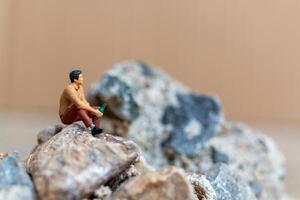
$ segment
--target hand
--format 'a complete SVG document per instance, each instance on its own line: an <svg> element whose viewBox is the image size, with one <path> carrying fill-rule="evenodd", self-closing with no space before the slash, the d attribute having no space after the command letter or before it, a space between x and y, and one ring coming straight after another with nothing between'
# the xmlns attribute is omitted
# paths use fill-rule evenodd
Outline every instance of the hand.
<svg viewBox="0 0 300 200"><path fill-rule="evenodd" d="M99 118L103 116L103 113L98 110L96 110L95 113L94 113L97 118Z"/></svg>

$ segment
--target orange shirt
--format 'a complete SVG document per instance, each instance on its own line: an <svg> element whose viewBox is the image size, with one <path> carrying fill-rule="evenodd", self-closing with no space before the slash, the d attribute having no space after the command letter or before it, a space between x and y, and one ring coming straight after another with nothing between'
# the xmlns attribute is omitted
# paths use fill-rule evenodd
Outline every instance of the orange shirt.
<svg viewBox="0 0 300 200"><path fill-rule="evenodd" d="M71 83L64 89L60 98L59 115L62 115L69 106L75 105L79 108L85 105L89 106L89 104L85 98L85 97L82 85L78 87L78 86L72 83Z"/></svg>

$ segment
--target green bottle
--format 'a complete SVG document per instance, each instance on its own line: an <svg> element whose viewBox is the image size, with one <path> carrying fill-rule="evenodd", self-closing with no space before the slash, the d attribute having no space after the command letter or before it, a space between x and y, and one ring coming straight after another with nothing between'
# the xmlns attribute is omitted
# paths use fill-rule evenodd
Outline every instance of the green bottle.
<svg viewBox="0 0 300 200"><path fill-rule="evenodd" d="M102 113L103 113L107 105L106 103L103 103L99 108L98 110ZM95 116L94 119L98 119L99 118Z"/></svg>
<svg viewBox="0 0 300 200"><path fill-rule="evenodd" d="M103 113L107 105L106 103L103 103L99 109L100 112Z"/></svg>

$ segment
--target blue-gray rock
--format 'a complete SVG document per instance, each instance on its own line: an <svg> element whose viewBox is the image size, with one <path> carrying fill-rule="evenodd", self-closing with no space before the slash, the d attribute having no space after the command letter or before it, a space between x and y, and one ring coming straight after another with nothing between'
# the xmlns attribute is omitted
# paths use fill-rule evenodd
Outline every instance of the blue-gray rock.
<svg viewBox="0 0 300 200"><path fill-rule="evenodd" d="M224 130L215 137L206 142L201 152L199 152L197 156L181 158L176 157L176 165L183 167L189 172L200 173L207 171L218 163L225 163L232 173L240 175L253 191L258 199L263 200L281 200L285 194L284 185L284 178L286 174L286 166L284 157L272 139L245 125L240 123L227 121L224 125Z"/></svg>
<svg viewBox="0 0 300 200"><path fill-rule="evenodd" d="M166 165L169 161L163 154L169 149L179 154L192 155L196 155L201 149L204 143L215 135L223 120L223 113L221 104L217 97L195 93L180 84L165 73L145 63L137 61L127 61L117 65L106 73L100 80L94 84L88 96L89 100L99 105L103 102L108 103L108 112L103 116L107 116L112 119L117 118L129 123L127 131L128 137L136 142L140 146L143 151L145 159L151 164L158 167ZM103 123L104 128L109 129L109 132L118 132L119 125L106 125ZM112 130L112 126L117 128Z"/></svg>
<svg viewBox="0 0 300 200"><path fill-rule="evenodd" d="M227 155L224 153L220 151L214 147L211 147L212 153L212 155L211 155L213 163L227 163L229 162L229 158L228 155Z"/></svg>
<svg viewBox="0 0 300 200"><path fill-rule="evenodd" d="M255 181L261 188L261 192L258 196L257 189L255 193L260 200L280 200L284 194L284 178L286 170L284 157L272 139L239 123L225 121L220 101L216 97L195 93L185 87L165 73L143 62L127 61L119 64L110 70L97 82L92 87L88 98L98 105L105 101L108 105L108 109L104 114L103 127L110 132L119 134L123 133L139 145L147 162L154 167L160 167L172 164L183 168L192 173L202 173L219 163L225 163L234 174L241 174L246 183L252 188L249 181Z"/></svg>
<svg viewBox="0 0 300 200"><path fill-rule="evenodd" d="M233 172L229 170L229 169L226 165L222 164L218 164L216 165L206 172L207 179L209 180L217 195L217 200L255 200L256 198L254 194L246 182L239 176Z"/></svg>
<svg viewBox="0 0 300 200"><path fill-rule="evenodd" d="M163 144L167 147L169 147L182 154L189 155L196 155L202 148L204 143L211 138L216 135L218 126L221 122L223 120L222 115L222 108L220 104L214 97L205 95L195 94L177 94L178 104L177 106L168 106L165 110L162 119L163 124L171 126L169 137Z"/></svg>
<svg viewBox="0 0 300 200"><path fill-rule="evenodd" d="M35 190L32 182L29 176L26 171L26 170L17 153L15 151L14 153L6 156L1 159L0 160L0 199L7 200L31 200L36 199Z"/></svg>
<svg viewBox="0 0 300 200"><path fill-rule="evenodd" d="M131 88L128 84L117 77L109 74L105 76L104 76L102 80L102 82L99 89L101 92L101 97L109 98L108 99L110 106L114 101L113 108L111 105L110 107L117 115L124 119L131 121L135 119L139 114L139 108L133 96L134 94L133 88ZM112 97L113 101L111 99Z"/></svg>
<svg viewBox="0 0 300 200"><path fill-rule="evenodd" d="M262 187L255 181L250 181L249 184L250 187L254 193L257 198L259 198L261 196L262 192Z"/></svg>

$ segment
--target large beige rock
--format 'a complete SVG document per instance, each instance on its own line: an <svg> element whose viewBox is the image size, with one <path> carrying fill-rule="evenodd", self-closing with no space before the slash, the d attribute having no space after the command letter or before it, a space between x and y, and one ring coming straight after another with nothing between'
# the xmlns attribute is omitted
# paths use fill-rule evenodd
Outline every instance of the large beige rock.
<svg viewBox="0 0 300 200"><path fill-rule="evenodd" d="M87 129L80 123L75 123L63 129L52 137L44 140L36 147L27 160L27 168L32 177L39 195L42 200L47 199L59 200L78 199L87 197L95 191L99 187L118 175L129 167L139 157L139 149L133 142L109 135L104 133L94 138Z"/></svg>
<svg viewBox="0 0 300 200"><path fill-rule="evenodd" d="M127 199L134 200L190 200L198 198L194 195L194 191L191 185L185 177L186 175L182 170L174 167L170 167L157 171L153 172L149 172L143 175L138 176L131 179L126 183L119 187L119 189L112 195L111 200L123 200Z"/></svg>

